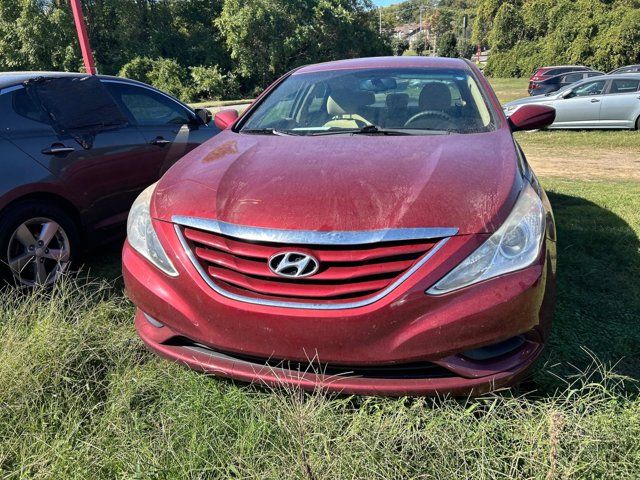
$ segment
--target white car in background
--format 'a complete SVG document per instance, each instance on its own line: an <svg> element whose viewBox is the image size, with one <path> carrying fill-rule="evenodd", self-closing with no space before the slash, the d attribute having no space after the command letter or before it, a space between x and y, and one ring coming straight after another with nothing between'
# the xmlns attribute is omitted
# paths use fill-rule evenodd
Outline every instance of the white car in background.
<svg viewBox="0 0 640 480"><path fill-rule="evenodd" d="M553 129L635 129L640 130L640 75L636 73L606 75L580 81L544 96L527 97L507 103L502 108L508 117L521 106L526 104L547 105L556 109L556 118L554 123L546 128Z"/></svg>

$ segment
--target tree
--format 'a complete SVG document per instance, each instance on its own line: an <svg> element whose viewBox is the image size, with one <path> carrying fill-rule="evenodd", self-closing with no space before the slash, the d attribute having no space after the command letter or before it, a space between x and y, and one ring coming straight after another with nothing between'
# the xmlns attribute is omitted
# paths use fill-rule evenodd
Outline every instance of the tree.
<svg viewBox="0 0 640 480"><path fill-rule="evenodd" d="M458 57L457 44L457 40L455 34L452 32L446 32L438 37L437 44L437 54L442 57Z"/></svg>
<svg viewBox="0 0 640 480"><path fill-rule="evenodd" d="M184 100L188 100L185 88L185 83L187 74L186 69L179 64L176 60L172 59L161 58L154 61L152 69L148 73L149 82L158 88Z"/></svg>
<svg viewBox="0 0 640 480"><path fill-rule="evenodd" d="M402 56L405 51L409 49L409 42L405 38L401 38L394 36L391 41L391 48L394 55L398 56Z"/></svg>
<svg viewBox="0 0 640 480"><path fill-rule="evenodd" d="M136 80L147 83L150 82L149 73L153 70L154 64L153 60L147 57L136 57L122 67L118 74L119 76Z"/></svg>
<svg viewBox="0 0 640 480"><path fill-rule="evenodd" d="M413 43L413 48L418 55L422 55L428 50L430 46L429 42L425 33L419 33Z"/></svg>
<svg viewBox="0 0 640 480"><path fill-rule="evenodd" d="M215 22L223 35L238 72L244 79L260 87L264 87L280 75L299 65L326 60L391 53L390 44L379 36L375 22L375 16L371 14L371 3L359 0L302 0L294 2L287 0L226 0L221 15Z"/></svg>
<svg viewBox="0 0 640 480"><path fill-rule="evenodd" d="M488 41L488 37L493 25L493 20L502 2L501 0L479 0L476 9L476 17L473 24L471 40L473 44L480 45L487 45Z"/></svg>
<svg viewBox="0 0 640 480"><path fill-rule="evenodd" d="M523 38L525 27L524 22L518 8L511 3L505 2L499 8L493 22L493 27L488 38L489 44L496 52L505 51L515 46L518 41Z"/></svg>

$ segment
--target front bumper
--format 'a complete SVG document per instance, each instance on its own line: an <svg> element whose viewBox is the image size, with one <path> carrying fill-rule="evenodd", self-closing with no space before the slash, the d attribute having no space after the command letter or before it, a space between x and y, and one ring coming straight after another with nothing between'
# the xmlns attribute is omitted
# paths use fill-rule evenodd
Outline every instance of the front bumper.
<svg viewBox="0 0 640 480"><path fill-rule="evenodd" d="M554 298L555 244L546 241L539 262L526 269L442 296L425 295L424 291L479 245L485 236L452 237L445 247L393 293L373 304L348 310L298 310L247 304L223 297L205 283L183 252L171 225L156 221L155 226L179 272L179 277L168 277L151 265L126 243L123 252L123 272L128 294L138 308L136 327L141 338L153 351L198 370L240 380L275 385L294 385L307 389L320 388L348 393L395 395L420 395L437 393L478 394L517 382L539 355L548 335ZM472 360L463 354L477 348L499 343L518 336L525 340L517 348L494 358ZM401 367L408 364L425 364L425 373L381 375L357 374L364 367ZM339 374L323 374L325 366L342 368ZM148 317L164 325L158 328L149 322Z"/></svg>

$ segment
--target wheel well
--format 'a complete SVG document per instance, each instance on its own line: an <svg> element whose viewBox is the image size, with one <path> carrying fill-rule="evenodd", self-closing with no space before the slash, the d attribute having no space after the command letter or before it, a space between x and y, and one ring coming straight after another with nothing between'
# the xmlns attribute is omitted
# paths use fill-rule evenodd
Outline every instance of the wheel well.
<svg viewBox="0 0 640 480"><path fill-rule="evenodd" d="M52 203L62 209L69 214L71 219L76 225L80 234L83 235L84 233L83 223L79 211L70 201L59 195L47 192L37 192L24 195L12 201L4 207L0 212L0 216L17 204L29 201L38 201Z"/></svg>

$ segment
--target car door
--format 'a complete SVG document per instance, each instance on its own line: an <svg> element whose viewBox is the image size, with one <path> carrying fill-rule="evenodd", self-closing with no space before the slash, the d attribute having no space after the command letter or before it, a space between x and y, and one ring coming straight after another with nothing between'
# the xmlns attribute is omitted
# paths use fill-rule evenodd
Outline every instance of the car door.
<svg viewBox="0 0 640 480"><path fill-rule="evenodd" d="M606 80L595 80L579 84L568 92L566 97L557 99L553 105L556 110L556 119L551 127L555 128L593 128L599 125L600 108L604 90L606 84Z"/></svg>
<svg viewBox="0 0 640 480"><path fill-rule="evenodd" d="M205 125L194 112L177 100L150 87L116 80L103 80L104 84L145 138L148 145L148 153L152 154L151 168L155 173L155 181L171 166L187 153L220 131L213 124Z"/></svg>
<svg viewBox="0 0 640 480"><path fill-rule="evenodd" d="M622 128L634 128L636 120L640 114L640 75L639 78L626 78L612 79L606 93L603 97L600 115L600 122L603 127Z"/></svg>
<svg viewBox="0 0 640 480"><path fill-rule="evenodd" d="M138 191L144 188L137 166L147 147L145 139L135 127L128 125L113 130L97 132L91 148L84 148L71 136L57 133L44 110L28 94L24 86L16 86L2 91L0 95L0 110L7 113L0 120L3 132L9 140L56 176L73 198L74 203L81 208L84 221L89 229L97 229L106 233L113 228L118 228L126 221L127 213Z"/></svg>

